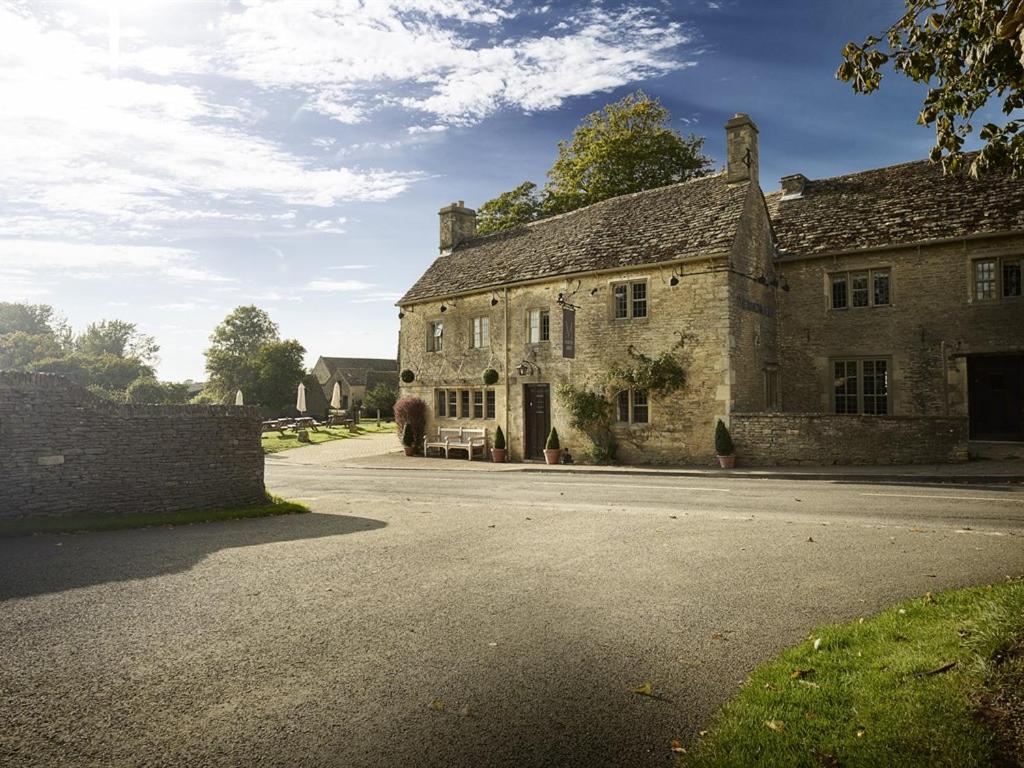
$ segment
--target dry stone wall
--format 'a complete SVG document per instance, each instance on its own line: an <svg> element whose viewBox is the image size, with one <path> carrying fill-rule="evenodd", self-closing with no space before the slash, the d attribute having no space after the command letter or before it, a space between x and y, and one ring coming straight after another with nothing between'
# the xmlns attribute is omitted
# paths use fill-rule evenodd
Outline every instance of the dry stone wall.
<svg viewBox="0 0 1024 768"><path fill-rule="evenodd" d="M730 420L730 429L739 463L744 466L905 464L947 463L967 460L967 419L960 417L889 417L838 415L807 413L732 413Z"/></svg>
<svg viewBox="0 0 1024 768"><path fill-rule="evenodd" d="M103 401L61 376L0 372L0 517L126 515L251 505L265 500L263 454L260 441L260 416L256 407L122 405Z"/></svg>

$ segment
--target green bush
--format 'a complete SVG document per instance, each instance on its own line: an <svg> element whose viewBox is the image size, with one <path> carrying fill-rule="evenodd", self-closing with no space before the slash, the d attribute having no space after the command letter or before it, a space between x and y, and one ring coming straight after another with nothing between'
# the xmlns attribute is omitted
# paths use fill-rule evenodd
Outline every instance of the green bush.
<svg viewBox="0 0 1024 768"><path fill-rule="evenodd" d="M545 450L559 450L560 446L559 437L556 429L552 427L547 438L545 445Z"/></svg>
<svg viewBox="0 0 1024 768"><path fill-rule="evenodd" d="M486 386L492 386L499 380L499 374L494 368L486 368L483 373L483 381Z"/></svg>
<svg viewBox="0 0 1024 768"><path fill-rule="evenodd" d="M413 427L411 423L405 422L402 434L402 444L407 447L412 447L415 445Z"/></svg>
<svg viewBox="0 0 1024 768"><path fill-rule="evenodd" d="M729 432L727 428L721 420L718 420L715 432L715 446L716 454L720 456L733 456L735 451L734 445Z"/></svg>
<svg viewBox="0 0 1024 768"><path fill-rule="evenodd" d="M415 378L415 375L413 371L409 369L403 369L400 374L400 378L402 382L408 384L413 382Z"/></svg>
<svg viewBox="0 0 1024 768"><path fill-rule="evenodd" d="M506 441L505 436L500 426L499 425L496 429L494 440L494 449L503 450L506 448Z"/></svg>

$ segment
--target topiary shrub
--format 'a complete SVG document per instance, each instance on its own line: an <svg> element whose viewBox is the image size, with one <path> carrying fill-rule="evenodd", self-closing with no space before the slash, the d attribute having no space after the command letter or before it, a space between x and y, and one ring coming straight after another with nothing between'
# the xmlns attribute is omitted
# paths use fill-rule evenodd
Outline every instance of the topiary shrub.
<svg viewBox="0 0 1024 768"><path fill-rule="evenodd" d="M413 429L411 424L407 422L403 427L402 436L402 444L407 447L414 447L416 444Z"/></svg>
<svg viewBox="0 0 1024 768"><path fill-rule="evenodd" d="M411 428L413 435L413 445L418 446L422 445L427 418L427 405L423 399L413 396L407 396L398 400L394 407L396 425L403 440L403 444L406 425Z"/></svg>
<svg viewBox="0 0 1024 768"><path fill-rule="evenodd" d="M415 375L412 370L408 369L403 369L400 374L400 378L402 382L407 384L412 383L415 379Z"/></svg>
<svg viewBox="0 0 1024 768"><path fill-rule="evenodd" d="M560 450L560 446L559 437L556 428L552 427L547 438L545 445L545 450Z"/></svg>
<svg viewBox="0 0 1024 768"><path fill-rule="evenodd" d="M717 456L733 456L735 451L734 445L729 432L722 420L718 420L715 432L715 448Z"/></svg>
<svg viewBox="0 0 1024 768"><path fill-rule="evenodd" d="M493 448L500 450L504 450L506 447L506 440L503 432L499 424L499 426L496 429Z"/></svg>
<svg viewBox="0 0 1024 768"><path fill-rule="evenodd" d="M499 378L498 372L492 368L484 369L483 376L483 381L486 386L491 386L495 384Z"/></svg>

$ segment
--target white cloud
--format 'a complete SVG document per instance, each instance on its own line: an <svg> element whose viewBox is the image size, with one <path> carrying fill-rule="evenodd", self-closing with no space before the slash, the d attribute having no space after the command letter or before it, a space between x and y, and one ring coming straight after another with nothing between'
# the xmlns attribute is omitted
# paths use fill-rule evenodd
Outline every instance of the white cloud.
<svg viewBox="0 0 1024 768"><path fill-rule="evenodd" d="M149 73L175 71L196 57L174 49L157 47L122 55L121 77L111 75L105 40L54 25L52 21L22 9L0 6L0 100L4 118L0 125L0 198L6 203L0 214L0 234L49 238L56 232L94 240L116 231L118 238L153 235L170 223L192 220L273 221L265 211L286 206L330 207L344 201L389 199L405 190L418 174L331 167L295 154L250 130L251 109L217 103L211 93L196 86L127 76L130 70L144 69Z"/></svg>
<svg viewBox="0 0 1024 768"><path fill-rule="evenodd" d="M679 23L665 21L660 12L643 7L609 11L598 6L563 19L558 28L497 39L508 31L503 23L514 15L507 3L436 0L308 0L300 5L284 0L249 0L239 11L227 13L222 23L227 35L218 63L226 72L267 88L298 90L308 95L307 107L344 122L360 122L381 104L395 104L434 115L438 126L472 124L504 107L528 110L552 109L570 97L603 91L693 64L679 59L679 49L691 39ZM384 87L396 93L380 94Z"/></svg>
<svg viewBox="0 0 1024 768"><path fill-rule="evenodd" d="M308 283L305 289L320 292L350 292L365 291L376 287L372 284L355 280L342 280L318 279Z"/></svg>

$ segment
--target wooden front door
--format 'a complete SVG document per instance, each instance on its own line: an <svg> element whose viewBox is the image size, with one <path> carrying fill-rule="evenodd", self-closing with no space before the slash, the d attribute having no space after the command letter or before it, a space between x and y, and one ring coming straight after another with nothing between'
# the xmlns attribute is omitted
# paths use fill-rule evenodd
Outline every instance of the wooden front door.
<svg viewBox="0 0 1024 768"><path fill-rule="evenodd" d="M550 389L548 384L524 384L524 415L525 433L524 458L531 459L538 459L543 458L544 445L550 428Z"/></svg>
<svg viewBox="0 0 1024 768"><path fill-rule="evenodd" d="M968 358L968 385L970 437L976 440L1024 441L1024 356L1014 355L1010 356L977 356Z"/></svg>

